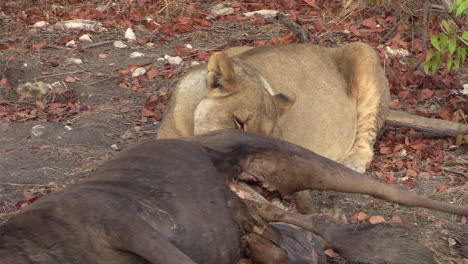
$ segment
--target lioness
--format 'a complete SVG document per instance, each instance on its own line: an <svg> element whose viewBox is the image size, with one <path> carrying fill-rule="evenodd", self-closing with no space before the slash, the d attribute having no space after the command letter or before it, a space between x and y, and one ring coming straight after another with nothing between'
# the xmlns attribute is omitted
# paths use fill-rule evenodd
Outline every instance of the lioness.
<svg viewBox="0 0 468 264"><path fill-rule="evenodd" d="M389 98L388 84L374 49L364 43L353 43L342 47L328 48L307 44L289 44L214 53L207 64L194 68L179 81L173 94L164 118L159 129L158 138L183 137L226 128L234 128L278 137L302 146L326 157L339 161L360 172L365 171L365 164L372 159L374 141L385 120Z"/></svg>

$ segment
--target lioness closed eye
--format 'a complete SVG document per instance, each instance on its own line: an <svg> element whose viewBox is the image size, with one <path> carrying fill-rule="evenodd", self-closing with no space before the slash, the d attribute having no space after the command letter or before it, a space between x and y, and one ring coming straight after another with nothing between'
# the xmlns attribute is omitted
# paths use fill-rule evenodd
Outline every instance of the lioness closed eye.
<svg viewBox="0 0 468 264"><path fill-rule="evenodd" d="M220 129L233 128L278 137L300 145L326 157L339 161L359 171L364 171L366 162L371 161L373 154L372 147L378 132L384 124L389 98L388 84L375 51L368 45L361 43L353 43L339 48L328 48L307 44L288 44L249 49L234 56L228 55L231 51L216 53L212 56L208 64L195 68L184 76L178 83L158 133L158 138L183 137Z"/></svg>

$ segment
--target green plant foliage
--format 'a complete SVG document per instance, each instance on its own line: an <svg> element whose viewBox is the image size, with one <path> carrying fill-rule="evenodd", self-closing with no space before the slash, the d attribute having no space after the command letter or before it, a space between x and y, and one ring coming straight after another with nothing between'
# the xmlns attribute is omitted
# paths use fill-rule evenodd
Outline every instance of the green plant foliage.
<svg viewBox="0 0 468 264"><path fill-rule="evenodd" d="M436 69L445 63L448 70L452 69L459 70L460 66L466 59L468 44L468 32L466 31L462 32L454 21L450 20L442 20L440 26L443 32L437 35L432 35L430 38L430 42L433 48L429 49L427 52L424 64L424 70L426 74L430 73L435 75ZM458 0L450 7L450 12L455 12L455 16L460 16L468 12L468 0Z"/></svg>

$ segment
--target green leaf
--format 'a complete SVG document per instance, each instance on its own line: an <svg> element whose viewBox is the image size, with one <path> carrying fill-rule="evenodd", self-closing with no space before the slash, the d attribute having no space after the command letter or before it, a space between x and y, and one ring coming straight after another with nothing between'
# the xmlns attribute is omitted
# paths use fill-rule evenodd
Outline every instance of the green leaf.
<svg viewBox="0 0 468 264"><path fill-rule="evenodd" d="M457 135L456 140L456 146L459 147L463 144L463 135Z"/></svg>
<svg viewBox="0 0 468 264"><path fill-rule="evenodd" d="M454 62L453 59L449 58L451 59L448 59L447 64L447 70L450 70L453 63Z"/></svg>
<svg viewBox="0 0 468 264"><path fill-rule="evenodd" d="M456 15L457 16L461 15L467 8L468 10L468 1L463 1L465 2L461 3L457 10Z"/></svg>
<svg viewBox="0 0 468 264"><path fill-rule="evenodd" d="M446 50L447 49L448 41L448 36L444 33L440 33L439 35L440 43L440 47L442 50Z"/></svg>
<svg viewBox="0 0 468 264"><path fill-rule="evenodd" d="M438 68L437 60L432 60L431 65L432 71L433 76L436 72L437 66Z"/></svg>
<svg viewBox="0 0 468 264"><path fill-rule="evenodd" d="M462 35L462 39L468 41L468 31L464 31Z"/></svg>
<svg viewBox="0 0 468 264"><path fill-rule="evenodd" d="M438 40L438 36L436 35L434 35L430 37L430 41L434 48L438 49L436 50L441 50L439 44Z"/></svg>
<svg viewBox="0 0 468 264"><path fill-rule="evenodd" d="M460 62L459 58L458 58L454 60L455 70L458 71L459 70Z"/></svg>
<svg viewBox="0 0 468 264"><path fill-rule="evenodd" d="M442 28L442 30L448 34L449 34L451 28L449 23L450 22L446 20L442 20L440 24Z"/></svg>
<svg viewBox="0 0 468 264"><path fill-rule="evenodd" d="M430 63L425 63L424 66L424 71L427 75L429 73L430 67Z"/></svg>
<svg viewBox="0 0 468 264"><path fill-rule="evenodd" d="M454 50L455 51L457 44L455 39L449 39L448 42L448 48L451 56L452 55L453 55Z"/></svg>
<svg viewBox="0 0 468 264"><path fill-rule="evenodd" d="M467 52L467 50L463 47L459 47L458 50L459 55L460 53L460 58L462 62L464 62L466 58Z"/></svg>
<svg viewBox="0 0 468 264"><path fill-rule="evenodd" d="M425 63L428 63L431 59L435 53L433 49L429 49L431 50L428 50L427 55L426 53Z"/></svg>

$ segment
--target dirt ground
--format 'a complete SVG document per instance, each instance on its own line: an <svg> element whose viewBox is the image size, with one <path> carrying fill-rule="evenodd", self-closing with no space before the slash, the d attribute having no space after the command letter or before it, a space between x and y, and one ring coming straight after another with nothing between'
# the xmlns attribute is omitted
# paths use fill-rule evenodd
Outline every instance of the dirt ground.
<svg viewBox="0 0 468 264"><path fill-rule="evenodd" d="M151 46L125 40L123 28L113 28L105 32L91 32L93 43L101 44L81 50L75 50L58 45L52 45L35 50L27 49L12 49L0 50L0 75L9 80L9 85L0 86L0 106L9 107L16 104L21 109L36 108L38 100L51 108L50 103L59 102L59 98L21 98L15 89L20 83L41 81L50 84L59 81L63 89L74 93L72 99L68 98L65 102L79 103L79 109L69 115L63 114L58 122L52 122L51 112L42 116L25 116L9 122L0 118L0 202L1 208L0 223L4 222L18 210L43 195L81 180L103 162L109 159L117 152L132 144L146 140L155 136L159 121L155 117L142 115L142 109L151 99L150 95L156 98L167 97L178 79L190 66L191 59L181 57L185 60L181 65L169 66L161 59L166 55L176 56L174 47L189 44L199 51L210 52L232 46L245 44L246 40L265 40L282 37L287 29L285 25L275 20L270 20L266 23L256 24L245 21L221 21L213 20L212 24L194 32L161 41L155 41L156 45ZM313 198L324 207L337 207L342 209L350 221L360 212L364 212L369 216L381 216L389 223L399 223L410 228L412 233L424 244L433 249L436 259L441 263L468 264L468 252L461 251L461 245L468 245L468 230L465 218L423 209L406 208L377 200L366 196L335 193L314 193ZM413 191L436 199L468 206L468 190L465 177L449 172L444 172L439 176L415 179ZM173 71L172 75L141 81L138 86L124 87L123 82L131 82L131 78L123 76L121 69L127 69L133 65L142 65L160 69L165 67ZM454 139L434 139L448 148L444 149L445 156L454 155L451 161L453 170L466 170L468 155L465 148L450 147ZM37 43L42 40L55 39L70 32L55 30L39 30L28 27L20 39L29 43ZM3 19L4 26L0 29L0 42L9 42L11 38L10 32L17 22ZM388 128L380 140L384 142L398 128ZM113 46L114 40L122 40L128 47L119 49ZM80 58L83 63L78 65L66 62L70 58ZM435 187L454 182L447 189L436 192ZM143 53L144 57L130 58L130 54L135 51ZM373 165L368 172L373 175L382 170ZM136 30L137 35L151 38L148 32ZM377 142L375 161L379 161L382 155L378 149ZM330 261L336 263L344 263L337 257Z"/></svg>

